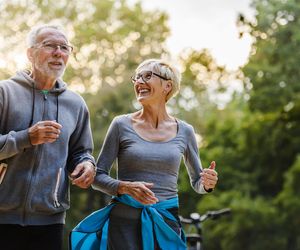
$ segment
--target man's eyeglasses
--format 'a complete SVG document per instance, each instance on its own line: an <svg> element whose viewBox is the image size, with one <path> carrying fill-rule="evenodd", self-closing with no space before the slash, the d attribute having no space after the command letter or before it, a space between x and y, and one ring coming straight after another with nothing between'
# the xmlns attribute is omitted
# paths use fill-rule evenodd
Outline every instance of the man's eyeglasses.
<svg viewBox="0 0 300 250"><path fill-rule="evenodd" d="M63 53L68 55L72 53L73 49L74 48L70 45L66 44L60 44L48 42L44 42L35 45L31 47L34 48L42 48L47 51L49 52L53 52L57 50L58 49L60 49L62 52Z"/></svg>
<svg viewBox="0 0 300 250"><path fill-rule="evenodd" d="M137 82L140 78L144 81L143 82L147 83L151 78L154 75L164 80L171 80L169 79L168 79L162 76L151 71L144 71L142 72L132 76L131 79L132 83L136 83L136 80Z"/></svg>

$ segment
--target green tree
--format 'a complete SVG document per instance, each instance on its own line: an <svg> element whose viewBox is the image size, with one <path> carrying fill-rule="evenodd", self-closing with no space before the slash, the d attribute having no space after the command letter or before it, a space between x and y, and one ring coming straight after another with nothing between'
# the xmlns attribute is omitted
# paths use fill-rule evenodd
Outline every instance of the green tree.
<svg viewBox="0 0 300 250"><path fill-rule="evenodd" d="M299 1L285 1L270 0L266 1L253 1L253 6L257 11L255 21L250 23L241 16L239 25L241 29L248 30L254 39L251 56L247 65L242 68L244 87L244 93L234 95L232 101L222 110L207 107L203 108L205 112L211 111L210 115L203 116L206 118L200 130L203 137L201 152L203 161L216 160L219 174L219 184L213 195L205 196L200 200L195 197L197 211L203 212L224 207L230 207L233 212L231 217L223 219L217 222L205 222L204 227L204 244L209 249L285 249L294 250L299 249L299 216L296 211L299 211L297 182L298 178L300 128L299 123L300 118L298 73L299 52L299 18L300 14ZM191 200L188 192L185 204ZM183 115L198 117L195 113Z"/></svg>
<svg viewBox="0 0 300 250"><path fill-rule="evenodd" d="M247 65L243 68L245 92L240 96L235 96L230 104L222 111L223 115L219 112L209 120L206 127L207 153L222 161L222 167L219 171L220 175L220 187L221 194L217 191L214 196L205 196L198 205L198 210L203 211L229 205L233 211L231 222L206 223L203 231L207 233L205 242L209 249L285 249L294 250L299 249L299 216L295 211L299 210L297 199L299 191L296 185L298 178L300 128L299 123L299 91L297 63L300 59L298 54L299 46L299 18L300 12L299 1L285 1L269 0L267 1L253 1L253 6L257 9L255 21L250 23L241 16L240 21L241 29L248 30L254 39L251 56ZM227 181L222 178L232 179Z"/></svg>
<svg viewBox="0 0 300 250"><path fill-rule="evenodd" d="M284 175L284 185L282 190L279 194L276 200L275 200L279 208L280 213L281 225L284 229L284 234L287 236L284 240L285 245L285 249L299 249L300 243L300 218L299 214L300 208L300 202L298 198L300 193L299 183L300 181L300 155L298 155L296 161L291 167Z"/></svg>
<svg viewBox="0 0 300 250"><path fill-rule="evenodd" d="M245 89L250 98L249 101L249 107L252 112L251 116L256 117L255 127L258 129L252 131L249 129L249 136L257 138L256 142L252 140L251 152L256 156L256 165L260 166L260 172L257 173L258 183L258 187L266 194L275 195L282 189L283 177L282 173L288 170L295 161L298 150L299 137L300 133L299 126L299 117L300 91L298 65L300 61L300 54L296 52L300 49L299 18L300 14L299 1L284 1L271 0L267 1L254 1L257 10L256 23L243 23L251 26L250 33L255 38L255 42L253 46L253 54L250 58L249 62L243 69L245 76ZM263 154L260 148L264 149Z"/></svg>

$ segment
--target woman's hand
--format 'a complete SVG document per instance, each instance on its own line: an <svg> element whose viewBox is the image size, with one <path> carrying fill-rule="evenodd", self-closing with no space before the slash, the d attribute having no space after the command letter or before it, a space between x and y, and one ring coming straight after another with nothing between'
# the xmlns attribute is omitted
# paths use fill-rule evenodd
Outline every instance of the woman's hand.
<svg viewBox="0 0 300 250"><path fill-rule="evenodd" d="M159 201L158 200L155 196L155 194L149 189L154 185L153 183L141 182L135 182L121 181L118 188L118 194L127 194L134 198L136 200L145 205L154 204Z"/></svg>
<svg viewBox="0 0 300 250"><path fill-rule="evenodd" d="M210 168L203 169L203 172L200 173L201 179L201 183L203 184L204 188L206 191L212 189L214 189L217 183L218 179L218 174L215 170L216 163L214 162L216 161L212 161L209 167Z"/></svg>

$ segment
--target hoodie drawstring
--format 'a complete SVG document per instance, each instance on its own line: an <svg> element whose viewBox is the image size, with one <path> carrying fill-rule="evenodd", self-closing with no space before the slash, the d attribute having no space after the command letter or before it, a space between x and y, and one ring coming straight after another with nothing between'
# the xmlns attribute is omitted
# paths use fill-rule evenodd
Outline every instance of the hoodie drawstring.
<svg viewBox="0 0 300 250"><path fill-rule="evenodd" d="M32 87L32 99L33 97L32 106L31 119L29 125L30 128L33 124L34 115L35 105L35 85L33 82ZM56 95L56 119L55 119L58 124L59 108L59 102L58 98L59 94L57 92ZM58 82L56 82L55 87L58 88L59 86L58 87Z"/></svg>
<svg viewBox="0 0 300 250"><path fill-rule="evenodd" d="M31 119L29 125L29 127L31 127L33 123L34 114L35 104L35 86L33 82L32 84L32 98L33 98L32 102L32 106Z"/></svg>
<svg viewBox="0 0 300 250"><path fill-rule="evenodd" d="M56 93L56 121L58 124L59 109L59 103L58 96L59 98L59 93ZM59 86L58 82L56 82L55 87L58 88L59 88Z"/></svg>

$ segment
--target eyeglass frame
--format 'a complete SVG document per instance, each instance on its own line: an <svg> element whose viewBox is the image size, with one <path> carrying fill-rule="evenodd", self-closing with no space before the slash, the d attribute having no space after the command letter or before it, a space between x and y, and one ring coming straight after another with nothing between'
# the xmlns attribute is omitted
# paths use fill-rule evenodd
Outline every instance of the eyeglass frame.
<svg viewBox="0 0 300 250"><path fill-rule="evenodd" d="M147 71L143 71L142 73L151 72L151 76L150 79L146 80L143 78L143 74L139 73L132 76L131 75L131 80L134 85L141 77L142 79L146 84L152 77L152 75L154 75L162 79L167 81L171 79L168 79L150 70L145 70ZM137 76L139 76L138 78L134 78Z"/></svg>
<svg viewBox="0 0 300 250"><path fill-rule="evenodd" d="M38 48L38 49L42 48L50 51L50 47L51 48L51 52L53 52L57 50L58 48L65 54L70 55L73 51L73 46L68 44L62 44L54 43L47 41L49 42L43 41L45 42L38 43L30 47L33 48ZM66 46L68 49L69 50L64 50L63 51L62 46ZM47 45L48 47L48 48L46 47Z"/></svg>

